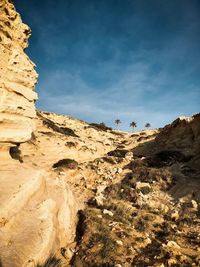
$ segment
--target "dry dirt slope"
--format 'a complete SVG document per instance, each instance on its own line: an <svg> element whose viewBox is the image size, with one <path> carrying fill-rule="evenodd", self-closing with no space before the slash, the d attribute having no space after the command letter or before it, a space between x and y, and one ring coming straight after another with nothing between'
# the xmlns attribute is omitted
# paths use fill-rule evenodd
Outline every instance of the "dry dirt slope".
<svg viewBox="0 0 200 267"><path fill-rule="evenodd" d="M7 157L0 161L0 248L0 257L5 267L13 266L34 266L38 263L43 263L52 253L61 258L65 265L67 264L72 255L73 251L78 210L84 209L84 203L89 197L93 196L96 185L100 183L99 177L92 165L93 161L97 158L102 157L108 152L116 148L126 134L107 131L103 130L99 130L98 125L91 125L71 118L58 115L51 113L38 113L36 120L36 129L32 135L32 139L25 143L21 143L17 146L11 143L10 154L12 159Z"/></svg>
<svg viewBox="0 0 200 267"><path fill-rule="evenodd" d="M43 241L49 249L42 253L41 263L53 252L56 256L52 261L52 266L92 266L96 267L105 266L198 266L199 262L200 229L199 224L199 194L200 190L199 175L199 115L189 119L179 119L159 132L155 129L138 133L124 133L105 128L97 124L93 125L68 117L46 112L37 112L37 126L31 141L11 150L11 156L16 159L12 161L28 168L33 168L46 173L45 185L49 194L59 203L70 202L71 211L75 212L73 216L69 214L63 219L63 224L68 226L57 233L63 232L63 236L68 235L68 239L61 237L62 243L54 241L48 243L44 237ZM38 215L34 214L36 220L29 223L25 220L20 229L15 228L23 238L29 237L29 232L23 234L23 229L29 229L29 224L34 225L38 220ZM58 181L62 181L63 186L67 187L69 199L64 199L55 190ZM34 206L41 197L41 188L33 200L29 203L34 211ZM20 217L29 215L26 208ZM37 264L34 259L27 264ZM38 244L34 242L31 245L32 249ZM54 214L55 210L50 213L47 208L47 214ZM76 220L76 213L78 213L78 220ZM12 243L14 248L16 240ZM11 266L9 262L6 266Z"/></svg>

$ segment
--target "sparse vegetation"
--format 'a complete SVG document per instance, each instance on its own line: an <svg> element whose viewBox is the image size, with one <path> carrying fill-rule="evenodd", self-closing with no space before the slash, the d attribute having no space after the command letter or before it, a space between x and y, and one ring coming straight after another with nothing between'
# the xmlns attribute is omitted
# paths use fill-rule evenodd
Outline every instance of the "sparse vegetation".
<svg viewBox="0 0 200 267"><path fill-rule="evenodd" d="M103 123L97 124L99 123L90 123L89 126L91 128L93 128L99 131L105 131L112 130L112 128L107 126L106 125L106 124L102 122Z"/></svg>
<svg viewBox="0 0 200 267"><path fill-rule="evenodd" d="M145 129L146 127L147 129L151 127L151 124L150 123L146 123L145 125Z"/></svg>
<svg viewBox="0 0 200 267"><path fill-rule="evenodd" d="M55 169L60 168L72 169L76 169L78 166L78 165L77 161L76 161L72 159L64 159L60 160L58 162L54 163L52 167Z"/></svg>
<svg viewBox="0 0 200 267"><path fill-rule="evenodd" d="M145 158L134 158L134 160L124 167L125 170L130 170L120 182L112 184L106 188L103 194L105 199L102 205L91 205L90 208L86 208L86 231L78 248L78 256L75 257L82 266L114 266L118 264L129 267L136 266L152 266L157 267L164 263L167 266L191 266L192 261L194 266L198 266L198 255L191 257L182 251L170 250L170 244L178 247L179 241L183 242L185 247L196 246L195 250L200 242L200 238L197 233L197 226L194 225L197 221L198 211L192 211L192 205L181 204L181 210L179 206L179 219L175 221L172 216L173 212L181 203L177 203L172 205L168 198L164 199L165 193L174 183L174 179L173 174L167 166L158 167L151 167L152 157ZM115 150L108 153L115 160L125 155L128 152ZM137 189L138 182L143 183L143 187ZM183 238L182 229L186 229L187 234ZM180 155L172 153L175 157ZM104 210L109 211L104 214ZM145 196L149 197L145 200ZM80 266L76 264L72 266ZM180 231L178 234L177 229Z"/></svg>
<svg viewBox="0 0 200 267"><path fill-rule="evenodd" d="M121 124L121 120L120 119L116 119L115 122L115 123L117 126L118 129L120 124Z"/></svg>
<svg viewBox="0 0 200 267"><path fill-rule="evenodd" d="M39 112L37 112L37 116L42 120L43 124L54 131L65 135L65 136L69 136L78 137L73 130L67 127L59 126L53 121L49 119L48 119L45 117Z"/></svg>
<svg viewBox="0 0 200 267"><path fill-rule="evenodd" d="M76 147L76 144L73 142L66 142L66 144L65 145L70 148L72 148Z"/></svg>
<svg viewBox="0 0 200 267"><path fill-rule="evenodd" d="M125 156L128 151L128 150L121 149L118 149L111 151L106 154L109 156L120 157L124 158L122 157L126 157Z"/></svg>
<svg viewBox="0 0 200 267"><path fill-rule="evenodd" d="M130 127L133 128L134 131L134 127L135 129L137 127L137 123L133 121L130 123Z"/></svg>

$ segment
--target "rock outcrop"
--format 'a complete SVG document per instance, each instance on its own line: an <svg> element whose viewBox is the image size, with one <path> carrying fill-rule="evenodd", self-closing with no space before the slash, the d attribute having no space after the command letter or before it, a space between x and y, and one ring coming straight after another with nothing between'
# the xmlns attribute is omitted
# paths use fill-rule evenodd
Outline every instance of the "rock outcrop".
<svg viewBox="0 0 200 267"><path fill-rule="evenodd" d="M34 103L37 98L37 93L33 91L37 80L37 74L34 69L34 65L23 51L27 47L30 30L28 26L22 23L20 16L16 11L12 2L8 0L1 0L0 3L0 265L6 267L18 267L37 266L37 264L42 263L52 254L61 256L61 251L66 251L66 246L74 240L77 214L77 206L76 201L64 178L52 173L43 166L39 169L35 166L20 160L20 149L16 146L28 141L33 137L32 133L36 126L35 122L36 114Z"/></svg>
<svg viewBox="0 0 200 267"><path fill-rule="evenodd" d="M24 52L24 50L28 44L28 40L31 31L28 26L22 23L20 16L16 11L11 1L5 0L1 0L0 3L0 140L1 152L7 150L13 144L24 142L30 139L34 126L34 119L36 115L34 103L37 98L37 93L33 90L37 80L37 74L34 69L34 65Z"/></svg>
<svg viewBox="0 0 200 267"><path fill-rule="evenodd" d="M76 221L77 207L74 197L68 186L62 177L54 177L44 170L36 170L26 166L20 166L14 162L9 165L0 165L1 169L0 182L0 245L1 249L0 254L0 258L4 267L29 267L37 266L38 263L43 263L51 254L60 256L61 249L66 249L67 245L72 243L74 239Z"/></svg>
<svg viewBox="0 0 200 267"><path fill-rule="evenodd" d="M181 117L175 120L175 121L168 125L163 128L156 138L156 143L159 147L159 149L178 151L184 154L186 157L191 158L193 166L193 167L200 168L200 117L200 113L195 115L191 117Z"/></svg>

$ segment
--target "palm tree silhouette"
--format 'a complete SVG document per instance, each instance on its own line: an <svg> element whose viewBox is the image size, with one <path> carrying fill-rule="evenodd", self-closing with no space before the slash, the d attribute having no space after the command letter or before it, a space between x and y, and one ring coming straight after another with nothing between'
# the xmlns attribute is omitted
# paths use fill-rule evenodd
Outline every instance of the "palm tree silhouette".
<svg viewBox="0 0 200 267"><path fill-rule="evenodd" d="M133 131L135 127L136 128L137 127L137 123L133 121L133 122L130 123L130 127L134 128L133 129Z"/></svg>
<svg viewBox="0 0 200 267"><path fill-rule="evenodd" d="M116 119L115 121L115 125L116 123L118 130L119 128L118 129L119 126L117 125L121 124L121 123L120 119Z"/></svg>
<svg viewBox="0 0 200 267"><path fill-rule="evenodd" d="M147 129L151 127L151 124L150 123L146 123L145 125L145 129L146 127Z"/></svg>

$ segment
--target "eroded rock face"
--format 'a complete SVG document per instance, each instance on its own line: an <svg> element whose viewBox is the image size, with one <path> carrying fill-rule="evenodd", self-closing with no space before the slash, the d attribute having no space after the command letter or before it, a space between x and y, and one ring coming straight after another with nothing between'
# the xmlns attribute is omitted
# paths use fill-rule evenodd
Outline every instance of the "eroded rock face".
<svg viewBox="0 0 200 267"><path fill-rule="evenodd" d="M37 74L34 69L34 65L26 55L23 50L27 47L27 41L30 34L30 30L28 26L22 23L21 19L10 0L0 0L0 264L4 267L32 267L44 262L51 254L61 256L61 250L66 248L68 244L73 242L74 238L76 223L77 206L76 201L68 185L64 179L47 170L42 166L39 168L28 163L10 157L8 151L12 154L10 148L14 146L25 142L31 139L35 124L36 113L34 103L38 96L34 91L34 87L37 80Z"/></svg>
<svg viewBox="0 0 200 267"><path fill-rule="evenodd" d="M34 65L23 51L28 46L28 39L30 35L30 30L28 26L22 23L20 16L16 11L11 1L5 0L1 0L0 3L0 146L3 147L3 143L19 143L24 142L30 139L34 126L34 119L36 115L34 103L37 98L37 93L33 91L37 80L37 74L34 69Z"/></svg>
<svg viewBox="0 0 200 267"><path fill-rule="evenodd" d="M190 153L191 152L200 147L200 113L190 117L180 117L170 124L164 127L156 139L159 143L161 145L169 149L173 148L174 149L182 150L182 152Z"/></svg>
<svg viewBox="0 0 200 267"><path fill-rule="evenodd" d="M20 167L14 160L10 165L0 165L0 244L0 259L4 267L29 267L37 266L38 263L43 263L51 254L61 256L61 248L67 248L74 240L77 208L76 201L65 180L60 177L55 177L43 170L32 169L28 166L24 165Z"/></svg>
<svg viewBox="0 0 200 267"><path fill-rule="evenodd" d="M195 166L199 168L200 164L200 113L188 118L186 117L181 117L177 119L172 123L164 127L156 138L156 143L158 144L161 149L178 151L182 152L185 156L188 156L192 158L192 162L194 167Z"/></svg>

